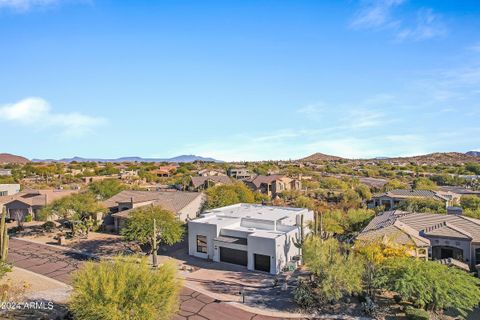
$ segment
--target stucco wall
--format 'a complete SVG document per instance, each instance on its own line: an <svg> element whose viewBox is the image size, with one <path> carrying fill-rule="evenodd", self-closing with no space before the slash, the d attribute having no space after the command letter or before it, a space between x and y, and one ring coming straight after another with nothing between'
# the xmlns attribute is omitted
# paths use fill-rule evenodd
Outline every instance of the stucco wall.
<svg viewBox="0 0 480 320"><path fill-rule="evenodd" d="M20 191L20 184L0 184L0 194L1 194L6 192L7 193L2 195L7 196L8 196L16 194Z"/></svg>
<svg viewBox="0 0 480 320"><path fill-rule="evenodd" d="M180 221L185 222L189 220L195 219L201 212L203 204L205 200L205 196L202 194L189 204L181 210L180 210L178 214Z"/></svg>
<svg viewBox="0 0 480 320"><path fill-rule="evenodd" d="M214 248L213 239L217 237L219 231L216 225L212 224L196 223L193 221L188 221L188 236L189 254L200 258L209 259L213 259L214 255ZM207 237L207 254L203 253L197 252L197 246L196 241L197 235L203 235Z"/></svg>

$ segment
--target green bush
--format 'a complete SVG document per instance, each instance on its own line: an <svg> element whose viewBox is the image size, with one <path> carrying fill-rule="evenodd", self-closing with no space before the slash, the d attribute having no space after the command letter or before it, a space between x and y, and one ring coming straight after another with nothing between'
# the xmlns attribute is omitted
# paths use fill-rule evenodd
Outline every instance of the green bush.
<svg viewBox="0 0 480 320"><path fill-rule="evenodd" d="M85 263L83 267L75 274L73 282L73 291L71 302L69 306L75 318L79 320L133 320L148 319L169 320L178 309L179 301L178 297L181 287L181 283L176 274L176 268L173 263L167 262L155 270L151 269L146 259L133 256L119 256L111 260L105 260L98 263L91 261Z"/></svg>
<svg viewBox="0 0 480 320"><path fill-rule="evenodd" d="M33 219L32 215L29 214L25 216L24 221L27 222L31 222Z"/></svg>
<svg viewBox="0 0 480 320"><path fill-rule="evenodd" d="M317 302L315 296L315 294L312 289L312 284L300 279L297 286L294 291L294 301L300 306L305 309L309 309L315 306Z"/></svg>
<svg viewBox="0 0 480 320"><path fill-rule="evenodd" d="M44 230L49 232L50 231L56 228L56 226L54 222L52 221L49 221L45 222L42 226L42 227Z"/></svg>
<svg viewBox="0 0 480 320"><path fill-rule="evenodd" d="M430 318L429 313L426 311L422 309L417 309L412 307L408 307L405 312L406 316L408 320L429 320Z"/></svg>

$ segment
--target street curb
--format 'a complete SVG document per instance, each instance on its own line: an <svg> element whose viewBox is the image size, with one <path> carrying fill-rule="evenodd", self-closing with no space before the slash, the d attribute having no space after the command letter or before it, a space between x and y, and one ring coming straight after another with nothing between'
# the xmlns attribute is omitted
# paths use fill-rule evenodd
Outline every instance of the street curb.
<svg viewBox="0 0 480 320"><path fill-rule="evenodd" d="M26 273L34 275L38 277L52 282L57 284L61 286L67 287L69 289L73 289L73 287L65 283L55 279L49 277L26 269L14 266L13 267L14 269L18 269L21 270Z"/></svg>

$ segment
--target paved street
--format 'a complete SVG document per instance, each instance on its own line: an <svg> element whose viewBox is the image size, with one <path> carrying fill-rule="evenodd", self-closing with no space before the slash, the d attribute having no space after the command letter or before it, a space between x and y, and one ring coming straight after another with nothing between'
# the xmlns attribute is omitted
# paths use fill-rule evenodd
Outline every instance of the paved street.
<svg viewBox="0 0 480 320"><path fill-rule="evenodd" d="M50 246L25 241L18 239L11 239L9 247L9 256L8 261L18 267L40 274L71 285L71 274L81 266L84 261L89 259L83 255ZM181 320L186 319L191 320L195 319L218 320L257 320L266 319L273 320L282 318L267 317L242 310L227 303L221 302L193 290L187 288L183 288L181 294L181 305L180 310L174 318L176 320Z"/></svg>

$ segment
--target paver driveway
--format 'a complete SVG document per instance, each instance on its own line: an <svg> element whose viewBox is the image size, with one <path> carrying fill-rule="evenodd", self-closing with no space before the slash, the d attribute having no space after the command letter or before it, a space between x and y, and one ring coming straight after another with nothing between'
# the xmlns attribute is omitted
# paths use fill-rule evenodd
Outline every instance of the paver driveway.
<svg viewBox="0 0 480 320"><path fill-rule="evenodd" d="M60 281L71 285L71 274L81 266L83 262L91 258L80 254L58 248L16 239L11 239L9 246L9 254L8 261L18 267L32 271ZM281 318L267 317L242 310L227 303L216 301L212 298L188 288L183 288L180 296L181 304L180 311L174 316L174 320L199 320L203 319L210 320L259 320L266 319L270 320L283 319Z"/></svg>

